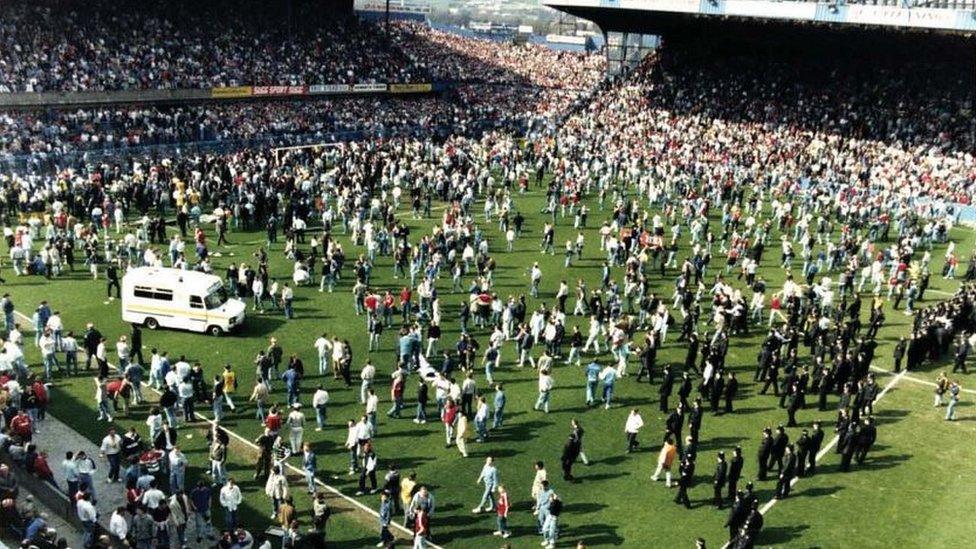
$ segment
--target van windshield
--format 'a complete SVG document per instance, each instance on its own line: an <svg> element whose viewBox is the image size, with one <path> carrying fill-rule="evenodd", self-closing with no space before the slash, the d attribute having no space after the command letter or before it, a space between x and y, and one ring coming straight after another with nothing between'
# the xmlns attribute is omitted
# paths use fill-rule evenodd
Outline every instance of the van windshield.
<svg viewBox="0 0 976 549"><path fill-rule="evenodd" d="M205 297L206 309L215 309L223 305L229 299L226 290L222 287L217 287Z"/></svg>

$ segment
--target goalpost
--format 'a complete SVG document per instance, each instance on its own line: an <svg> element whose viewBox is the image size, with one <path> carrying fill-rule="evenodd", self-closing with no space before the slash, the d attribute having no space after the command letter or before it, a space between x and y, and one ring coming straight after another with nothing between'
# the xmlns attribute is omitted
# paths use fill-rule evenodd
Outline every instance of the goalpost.
<svg viewBox="0 0 976 549"><path fill-rule="evenodd" d="M325 149L338 147L340 143L334 142L323 142L323 143L278 147L272 148L271 150L274 156L275 163L280 165L280 155L289 151L308 149L312 149L316 152Z"/></svg>

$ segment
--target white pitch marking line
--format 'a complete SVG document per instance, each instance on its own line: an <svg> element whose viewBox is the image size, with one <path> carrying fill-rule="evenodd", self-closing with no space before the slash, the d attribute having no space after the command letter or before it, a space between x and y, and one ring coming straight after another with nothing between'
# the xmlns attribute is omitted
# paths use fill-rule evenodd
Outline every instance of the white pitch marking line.
<svg viewBox="0 0 976 549"><path fill-rule="evenodd" d="M935 387L939 386L935 383L924 379L908 375L905 375L904 379L913 382L926 385L931 387ZM888 373L895 373L888 370L875 366L871 366L871 370L879 372ZM962 388L961 391L972 394L976 394L976 390ZM905 369L901 372L904 373Z"/></svg>

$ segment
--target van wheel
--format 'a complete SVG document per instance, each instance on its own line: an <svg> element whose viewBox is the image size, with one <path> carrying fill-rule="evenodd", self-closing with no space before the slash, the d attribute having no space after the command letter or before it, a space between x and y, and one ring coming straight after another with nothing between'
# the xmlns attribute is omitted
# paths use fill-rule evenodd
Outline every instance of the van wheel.
<svg viewBox="0 0 976 549"><path fill-rule="evenodd" d="M207 328L207 333L211 335L211 336L218 337L222 335L223 331L220 327L215 325L212 325Z"/></svg>
<svg viewBox="0 0 976 549"><path fill-rule="evenodd" d="M144 322L144 324L147 328L151 330L155 330L159 327L159 323L155 318L151 317L147 317Z"/></svg>

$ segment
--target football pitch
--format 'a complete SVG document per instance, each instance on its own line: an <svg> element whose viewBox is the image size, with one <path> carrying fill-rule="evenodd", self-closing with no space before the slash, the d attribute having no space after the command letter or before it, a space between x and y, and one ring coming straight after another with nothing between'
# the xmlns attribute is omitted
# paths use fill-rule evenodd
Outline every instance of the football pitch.
<svg viewBox="0 0 976 549"><path fill-rule="evenodd" d="M228 412L223 426L250 441L262 432L251 405L244 404L254 381L254 357L275 336L287 357L296 353L306 365L302 401L310 421L315 419L309 404L316 385L322 382L331 394L327 429L318 433L309 425L304 432L318 455L319 479L372 509L379 507L379 495L356 496L358 477L347 476L346 421L362 415L358 382L348 389L329 375L318 377L314 340L324 332L352 342L354 377L369 356L378 369L376 388L381 401L375 445L381 479L392 462L432 489L437 504L431 522L434 544L455 547L538 547L530 495L536 460L545 461L553 487L566 504L560 523L560 545L570 547L582 540L590 547L693 547L696 536L706 538L709 547L721 547L729 535L723 526L729 511L712 506L711 479L717 453L741 445L746 462L740 487L757 475L756 451L762 427L787 423L786 413L771 394L761 395L752 374L766 326L751 325L749 337L732 336L726 366L736 372L740 383L734 414L704 414L691 510L673 502L675 491L651 480L664 430L664 414L658 410L658 386L635 382L636 360L630 360L629 376L617 382L613 408L585 406L583 369L556 361L551 414L533 411L537 390L535 369L516 369L515 345L507 341L495 379L504 384L508 398L505 424L484 443L469 442L469 458L445 446L443 426L428 406L428 424L412 423L416 377L407 380L403 419L388 419L390 374L395 366L397 329L384 330L379 351L367 352L366 318L355 314L349 268L333 293L319 293L317 285L295 289L295 320L286 321L281 311L251 312L242 330L220 338L170 330L143 331L144 356L154 347L202 364L210 379L228 363L234 365L241 386L235 395L238 411ZM943 421L944 409L932 408L933 380L951 364L926 362L920 370L897 376L890 374L894 341L909 332L912 319L888 305L873 366L885 394L875 406L879 437L865 464L843 474L833 448L823 454L816 476L800 478L790 497L768 508L759 544L801 547L954 547L976 537L976 476L971 472L976 424L972 392L963 393L957 422ZM574 288L578 278L599 289L604 253L599 250L599 227L610 211L601 211L595 198L586 200L591 209L582 259L564 269L561 243L577 236L570 216L556 219L556 255L540 254L544 190L535 187L515 200L526 219L523 235L508 253L496 220L485 221L479 204L471 208L497 262L494 290L503 298L526 294L528 312L543 302L552 305L561 279ZM67 329L82 333L86 322L93 321L111 344L131 329L121 321L120 304L105 297L106 282L79 271L54 280L8 276L7 288L20 312L28 316L42 299L61 312ZM96 442L102 440L106 424L95 421L94 385L90 375L55 378L50 412ZM238 439L228 459L228 469L246 492L242 520L253 533L269 526L270 500L251 478L256 455ZM486 456L493 456L512 503L510 540L496 538L494 513L472 514L483 489L475 483ZM334 514L327 531L331 545L363 548L378 541L377 519L347 505ZM232 245L218 247L211 227L207 227L215 274L223 276L229 262L254 264L253 253L265 243L264 231L229 233ZM562 481L559 460L573 417L586 429L585 449L591 463L575 467L575 482ZM206 422L180 428L181 444L190 461L188 486L207 472ZM458 311L466 293L452 293L449 275L437 282L442 304L441 348L454 345L459 335ZM827 432L825 447L832 439L838 396L831 395L826 413L809 405L797 414L800 427L787 429L792 441L819 419ZM768 281L767 297L780 289L785 276L775 248L781 234L774 229L758 272ZM933 249L931 286L919 308L950 296L960 283L940 277L944 246ZM392 257L377 256L370 287L397 292L410 280L394 279ZM681 315L658 355L658 368L671 363L679 373L687 349L678 339ZM646 423L638 452L625 453L624 421L631 408L640 408ZM292 262L283 256L284 237L268 251L272 278L291 280ZM311 504L299 475L293 471L291 489L304 528L311 524ZM404 205L398 217L409 226L413 243L440 221L438 207L432 219L415 220ZM952 232L963 273L975 241L972 230L956 227ZM675 271L648 275L654 292L670 303ZM135 407L129 416L115 416L119 427L137 426L145 437L146 407ZM529 297L528 268L538 261L544 276L539 299ZM775 477L755 484L761 504L771 500ZM350 266L363 249L338 233ZM29 333L27 355L33 371L44 371ZM568 316L567 335L575 324L586 334L589 318ZM706 281L725 266L716 248ZM484 350L490 330L472 327L471 331ZM478 357L475 373L480 390L490 397ZM711 329L706 298L699 333ZM952 375L970 391L976 375ZM285 402L283 383L278 381L273 395L275 402ZM735 271L726 278L750 295ZM680 239L679 262L689 251L687 238ZM800 349L801 363L810 364L809 350ZM214 523L223 524L222 512L215 505ZM610 355L583 357L608 364ZM622 280L623 268L614 268L612 278ZM211 412L202 403L196 409L208 418ZM866 326L869 306L863 306L862 319Z"/></svg>

